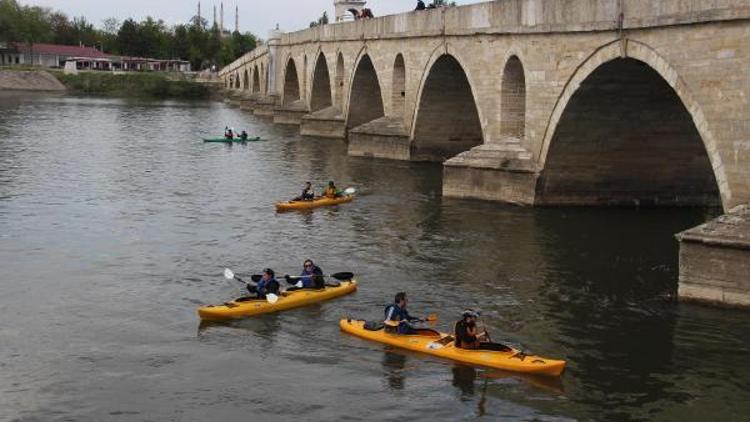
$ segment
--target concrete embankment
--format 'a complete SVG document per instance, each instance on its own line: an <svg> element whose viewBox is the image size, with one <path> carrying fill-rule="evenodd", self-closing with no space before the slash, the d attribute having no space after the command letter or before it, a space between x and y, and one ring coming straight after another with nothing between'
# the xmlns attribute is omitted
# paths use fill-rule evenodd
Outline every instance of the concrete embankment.
<svg viewBox="0 0 750 422"><path fill-rule="evenodd" d="M34 70L30 71L16 70L0 70L0 90L13 90L36 91L63 91L67 89L58 79L48 72Z"/></svg>
<svg viewBox="0 0 750 422"><path fill-rule="evenodd" d="M210 97L212 86L184 75L167 74L155 72L134 72L122 73L100 72L80 72L76 74L65 74L56 71L55 75L70 91L87 94L138 97L169 98L204 99Z"/></svg>

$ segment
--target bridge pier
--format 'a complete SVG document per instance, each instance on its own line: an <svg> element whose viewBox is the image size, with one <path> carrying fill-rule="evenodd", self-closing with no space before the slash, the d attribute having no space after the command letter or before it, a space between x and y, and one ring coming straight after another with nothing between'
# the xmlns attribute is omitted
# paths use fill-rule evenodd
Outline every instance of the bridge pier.
<svg viewBox="0 0 750 422"><path fill-rule="evenodd" d="M246 111L247 111L252 113L258 98L258 94L251 94L249 95L245 95L240 101L240 109Z"/></svg>
<svg viewBox="0 0 750 422"><path fill-rule="evenodd" d="M675 235L680 243L679 262L679 300L705 302L728 306L750 307L750 233L750 205L742 205L709 222Z"/></svg>
<svg viewBox="0 0 750 422"><path fill-rule="evenodd" d="M253 114L259 116L266 116L270 117L274 116L274 110L278 101L276 96L262 96L257 100L253 109Z"/></svg>
<svg viewBox="0 0 750 422"><path fill-rule="evenodd" d="M309 113L305 104L301 99L294 102L280 107L274 108L273 113L274 119L274 123L279 124L296 125L300 125L302 121L302 117Z"/></svg>
<svg viewBox="0 0 750 422"><path fill-rule="evenodd" d="M527 205L535 205L535 191L538 174L532 155L517 143L513 142L485 144L475 147L444 162L443 195L447 197L468 198L497 201Z"/></svg>
<svg viewBox="0 0 750 422"><path fill-rule="evenodd" d="M409 136L400 118L395 118L383 117L354 128L349 131L348 155L355 156L361 156L401 160L410 160L411 157Z"/></svg>
<svg viewBox="0 0 750 422"><path fill-rule="evenodd" d="M300 132L302 135L329 138L342 139L346 139L346 129L345 120L340 109L336 107L328 107L323 109L303 116L301 121Z"/></svg>

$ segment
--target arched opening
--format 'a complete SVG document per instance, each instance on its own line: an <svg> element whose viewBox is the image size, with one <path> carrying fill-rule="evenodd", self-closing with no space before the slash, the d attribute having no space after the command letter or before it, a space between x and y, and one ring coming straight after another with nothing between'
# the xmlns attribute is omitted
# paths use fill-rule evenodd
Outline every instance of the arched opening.
<svg viewBox="0 0 750 422"><path fill-rule="evenodd" d="M520 141L524 138L525 132L526 90L525 78L523 66L521 62L517 56L512 56L508 61L503 72L501 88L501 136L504 138L512 138Z"/></svg>
<svg viewBox="0 0 750 422"><path fill-rule="evenodd" d="M706 149L690 114L677 94L661 76L646 63L630 58L617 58L601 65L584 80L570 99L560 118L549 146L544 169L537 184L537 201L541 204L598 205L720 205L718 185Z"/></svg>
<svg viewBox="0 0 750 422"><path fill-rule="evenodd" d="M335 82L336 86L336 105L343 111L344 95L344 71L345 73L343 54L339 53L337 58Z"/></svg>
<svg viewBox="0 0 750 422"><path fill-rule="evenodd" d="M392 84L392 114L397 117L402 117L404 112L405 98L405 92L406 80L404 59L402 54L398 54L395 60L394 64Z"/></svg>
<svg viewBox="0 0 750 422"><path fill-rule="evenodd" d="M252 93L259 93L260 91L260 78L258 66L256 65L253 72L253 78Z"/></svg>
<svg viewBox="0 0 750 422"><path fill-rule="evenodd" d="M368 55L364 55L357 66L351 88L349 100L349 109L347 121L347 128L353 128L384 116L384 108L380 86L375 69L371 60Z"/></svg>
<svg viewBox="0 0 750 422"><path fill-rule="evenodd" d="M225 88L228 88L229 86L229 80L226 76L224 79L225 84Z"/></svg>
<svg viewBox="0 0 750 422"><path fill-rule="evenodd" d="M323 53L321 51L315 66L312 85L312 94L310 104L311 111L313 112L332 106L332 100L330 80L328 67L326 59Z"/></svg>
<svg viewBox="0 0 750 422"><path fill-rule="evenodd" d="M300 86L296 67L293 59L290 58L287 64L285 73L284 88L283 95L284 93L282 104L287 105L300 99Z"/></svg>
<svg viewBox="0 0 750 422"><path fill-rule="evenodd" d="M467 76L457 60L452 55L442 55L432 66L423 87L417 113L411 151L411 160L424 161L443 161L482 143L483 135L477 108Z"/></svg>
<svg viewBox="0 0 750 422"><path fill-rule="evenodd" d="M247 69L245 69L244 72L243 84L243 88L244 90L248 90L250 89L249 80L250 82L249 75L249 74Z"/></svg>

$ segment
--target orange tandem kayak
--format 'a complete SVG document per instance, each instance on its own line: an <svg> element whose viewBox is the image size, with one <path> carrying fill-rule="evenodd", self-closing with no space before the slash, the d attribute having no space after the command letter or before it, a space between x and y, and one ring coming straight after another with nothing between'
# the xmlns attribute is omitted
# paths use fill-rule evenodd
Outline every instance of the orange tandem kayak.
<svg viewBox="0 0 750 422"><path fill-rule="evenodd" d="M508 351L470 350L455 347L452 335L437 332L433 335L405 335L387 332L383 329L375 330L369 330L364 328L365 321L359 320L341 319L340 324L341 331L366 339L413 351L419 352L467 364L487 367L522 373L549 376L560 376L565 368L566 362L562 360L555 360L533 355L527 355L518 350L512 348Z"/></svg>
<svg viewBox="0 0 750 422"><path fill-rule="evenodd" d="M299 210L310 209L325 206L331 206L350 202L354 199L352 195L345 195L337 198L319 197L309 201L289 201L279 202L275 204L277 211Z"/></svg>

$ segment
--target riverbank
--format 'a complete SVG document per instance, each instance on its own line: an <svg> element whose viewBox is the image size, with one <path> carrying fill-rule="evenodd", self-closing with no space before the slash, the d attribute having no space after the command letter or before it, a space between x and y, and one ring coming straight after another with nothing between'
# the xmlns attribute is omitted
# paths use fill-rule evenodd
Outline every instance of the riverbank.
<svg viewBox="0 0 750 422"><path fill-rule="evenodd" d="M34 91L66 91L65 85L49 72L38 70L6 70L0 70L0 91L11 90Z"/></svg>
<svg viewBox="0 0 750 422"><path fill-rule="evenodd" d="M140 73L80 72L76 74L66 74L59 70L39 70L28 68L5 68L0 70L0 91L67 91L73 93L115 96L161 98L202 99L212 98L213 89L210 83L199 81L187 75L158 73Z"/></svg>
<svg viewBox="0 0 750 422"><path fill-rule="evenodd" d="M202 83L183 75L169 75L162 73L122 73L96 72L80 72L76 74L65 74L61 72L54 72L55 77L67 87L71 92L102 95L166 98L208 99L211 95L210 85Z"/></svg>

